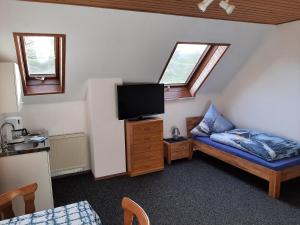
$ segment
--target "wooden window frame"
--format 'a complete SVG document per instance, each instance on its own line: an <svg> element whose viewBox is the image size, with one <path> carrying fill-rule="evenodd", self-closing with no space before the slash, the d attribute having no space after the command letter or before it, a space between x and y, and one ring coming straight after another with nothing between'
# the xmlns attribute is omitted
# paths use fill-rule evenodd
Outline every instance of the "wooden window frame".
<svg viewBox="0 0 300 225"><path fill-rule="evenodd" d="M158 81L159 84L169 64L178 45L179 44L197 44L206 45L209 47L200 58L198 62L194 68L191 75L190 75L185 84L175 84L165 85L165 100L172 100L189 98L193 98L201 87L205 82L215 67L224 55L230 46L230 44L222 43L214 43L192 42L177 42L171 53L171 54L168 60ZM213 58L218 49L223 46L226 48L219 58L215 61L213 66L208 72L207 76L204 79L200 84L197 84L198 79L200 79L203 71L205 70L207 66Z"/></svg>
<svg viewBox="0 0 300 225"><path fill-rule="evenodd" d="M13 34L18 62L22 82L23 90L25 96L35 95L54 94L65 93L65 60L66 36L65 34L33 33L20 33L14 32ZM34 76L30 76L28 69L27 59L26 54L24 43L24 36L33 36L54 37L55 51L55 74L50 74L53 76L46 76L42 74L37 74ZM38 79L38 77L44 77L44 80Z"/></svg>

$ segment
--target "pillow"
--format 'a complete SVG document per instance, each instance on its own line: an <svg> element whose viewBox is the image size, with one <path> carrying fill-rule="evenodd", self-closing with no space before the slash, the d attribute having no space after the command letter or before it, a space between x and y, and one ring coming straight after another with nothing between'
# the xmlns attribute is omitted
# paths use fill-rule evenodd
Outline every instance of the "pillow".
<svg viewBox="0 0 300 225"><path fill-rule="evenodd" d="M202 131L201 127L199 125L201 124L199 124L190 131L193 135L198 136L205 136L205 137L209 135L207 134L206 133Z"/></svg>
<svg viewBox="0 0 300 225"><path fill-rule="evenodd" d="M235 127L230 121L226 119L221 115L218 115L216 119L213 126L212 132L215 133L219 133L231 130L235 128Z"/></svg>
<svg viewBox="0 0 300 225"><path fill-rule="evenodd" d="M213 104L211 104L203 119L200 123L199 125L202 131L203 131L208 134L215 133L219 133L230 130L234 129L234 125L228 120L226 119L221 115Z"/></svg>
<svg viewBox="0 0 300 225"><path fill-rule="evenodd" d="M203 119L200 123L199 125L202 131L203 131L208 134L212 133L213 126L216 119L219 114L219 113L213 104L211 104L206 113Z"/></svg>

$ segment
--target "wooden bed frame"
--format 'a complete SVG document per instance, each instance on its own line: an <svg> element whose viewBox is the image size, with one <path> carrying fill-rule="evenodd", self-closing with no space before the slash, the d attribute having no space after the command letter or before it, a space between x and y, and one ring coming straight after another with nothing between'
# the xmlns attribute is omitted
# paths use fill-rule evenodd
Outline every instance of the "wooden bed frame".
<svg viewBox="0 0 300 225"><path fill-rule="evenodd" d="M269 188L268 195L273 198L279 198L280 194L281 182L289 180L300 176L300 165L295 166L287 168L282 170L276 171L263 166L259 165L247 160L242 158L223 151L209 145L200 142L196 140L192 140L192 145L194 150L199 151L214 157L229 164L259 177L268 181L269 183ZM186 125L187 129L188 137L192 137L190 132L193 128L199 124L203 117L190 117L186 119Z"/></svg>

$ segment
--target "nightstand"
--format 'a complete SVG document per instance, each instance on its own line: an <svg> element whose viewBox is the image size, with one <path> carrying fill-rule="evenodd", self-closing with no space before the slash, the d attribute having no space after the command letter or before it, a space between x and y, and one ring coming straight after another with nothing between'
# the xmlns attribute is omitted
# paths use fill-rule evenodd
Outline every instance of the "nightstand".
<svg viewBox="0 0 300 225"><path fill-rule="evenodd" d="M190 143L189 139L182 137L181 137L177 140L173 140L172 138L164 139L164 153L165 157L167 160L169 165L170 165L172 160L180 159L184 158L188 158L190 161L192 158L192 154L193 154L191 142Z"/></svg>

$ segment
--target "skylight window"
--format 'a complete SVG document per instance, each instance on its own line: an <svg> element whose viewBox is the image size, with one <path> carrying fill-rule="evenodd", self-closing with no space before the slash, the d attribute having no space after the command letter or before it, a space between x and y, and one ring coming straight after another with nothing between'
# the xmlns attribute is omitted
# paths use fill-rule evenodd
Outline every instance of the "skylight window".
<svg viewBox="0 0 300 225"><path fill-rule="evenodd" d="M65 34L47 34L25 33L14 33L14 37L19 67L21 75L24 95L54 94L60 93L64 93L65 69Z"/></svg>
<svg viewBox="0 0 300 225"><path fill-rule="evenodd" d="M24 44L26 56L27 65L29 76L55 76L56 71L55 58L55 41L54 37L48 36L50 37L38 36L28 36L24 37Z"/></svg>
<svg viewBox="0 0 300 225"><path fill-rule="evenodd" d="M172 56L164 72L160 82L167 85L182 85L187 83L196 67L200 62L203 57L202 57L207 50L209 46L206 44L189 44L183 43L181 44L177 44L174 51Z"/></svg>
<svg viewBox="0 0 300 225"><path fill-rule="evenodd" d="M229 44L218 44L196 43L183 43L181 42L176 44L160 78L159 83L165 84L165 99L177 99L189 97L194 97L201 86L209 76L211 72L229 47Z"/></svg>

